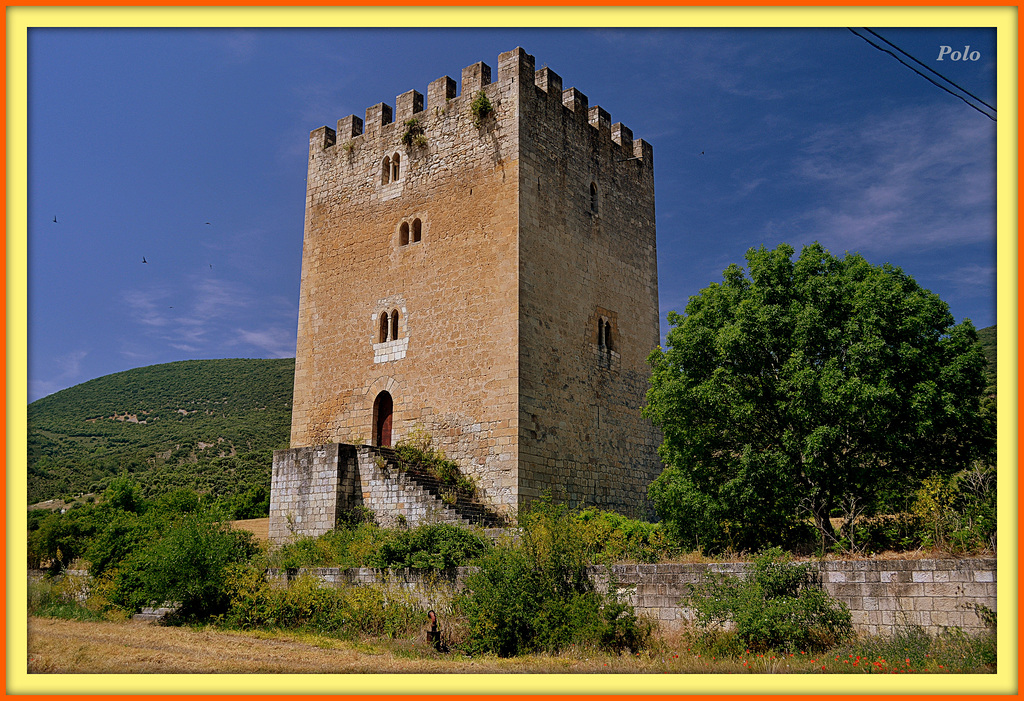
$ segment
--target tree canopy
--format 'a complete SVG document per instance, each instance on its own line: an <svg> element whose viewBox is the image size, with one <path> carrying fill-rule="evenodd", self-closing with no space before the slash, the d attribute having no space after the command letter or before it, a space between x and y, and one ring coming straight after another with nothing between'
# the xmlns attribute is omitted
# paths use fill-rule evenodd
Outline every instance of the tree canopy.
<svg viewBox="0 0 1024 701"><path fill-rule="evenodd" d="M667 350L656 349L649 358L653 371L644 414L664 431L659 453L667 466L648 492L659 514L674 535L691 546L713 549L727 547L748 548L785 542L789 532L811 517L823 538L836 535L829 518L837 512L859 513L886 490L911 489L930 473L951 474L994 450L994 429L978 409L985 382L985 358L970 320L955 325L947 304L895 266L874 266L855 253L838 259L817 243L804 248L796 261L792 247L750 249L747 254L748 273L734 263L725 270L722 283L714 283L690 299L684 314L670 313Z"/></svg>

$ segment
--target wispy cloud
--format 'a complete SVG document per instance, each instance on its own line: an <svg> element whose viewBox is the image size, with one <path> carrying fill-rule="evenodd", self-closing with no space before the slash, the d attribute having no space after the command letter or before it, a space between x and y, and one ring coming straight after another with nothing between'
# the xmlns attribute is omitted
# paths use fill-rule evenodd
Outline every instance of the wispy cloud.
<svg viewBox="0 0 1024 701"><path fill-rule="evenodd" d="M144 358L147 354L145 345L159 345L192 355L202 354L212 357L225 357L237 352L241 345L253 349L249 353L270 355L274 357L291 357L294 353L296 305L279 299L266 299L257 307L254 302L258 297L257 292L246 284L216 278L202 279L194 276L188 284L173 295L166 289L136 290L124 293L141 333L126 344L121 353L130 358ZM172 306L167 303L173 299L178 303Z"/></svg>
<svg viewBox="0 0 1024 701"><path fill-rule="evenodd" d="M937 110L910 108L881 115L865 123L831 125L808 136L792 170L796 185L817 190L822 204L804 214L804 227L841 249L889 252L922 246L937 247L990 240L995 232L994 128L976 113L953 106Z"/></svg>
<svg viewBox="0 0 1024 701"><path fill-rule="evenodd" d="M996 282L996 272L994 266L988 266L975 264L959 267L937 277L952 284L958 295L965 296L974 296L991 295Z"/></svg>
<svg viewBox="0 0 1024 701"><path fill-rule="evenodd" d="M237 329L237 336L238 342L261 350L266 354L278 358L293 357L295 353L295 330L290 328L274 327L255 330Z"/></svg>
<svg viewBox="0 0 1024 701"><path fill-rule="evenodd" d="M44 369L52 373L49 377L44 379L29 377L27 382L28 398L30 402L58 391L82 379L82 361L89 355L87 350L77 350L57 357ZM36 367L31 367L30 371L33 375L41 369Z"/></svg>

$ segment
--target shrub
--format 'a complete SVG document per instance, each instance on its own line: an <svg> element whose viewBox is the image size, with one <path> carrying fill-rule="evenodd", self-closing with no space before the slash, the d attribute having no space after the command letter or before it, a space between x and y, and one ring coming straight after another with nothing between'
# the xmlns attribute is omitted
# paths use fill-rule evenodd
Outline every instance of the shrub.
<svg viewBox="0 0 1024 701"><path fill-rule="evenodd" d="M47 579L29 582L27 590L27 613L32 616L88 621L103 620L102 612L95 606L91 607L81 600L82 591L75 581L64 579Z"/></svg>
<svg viewBox="0 0 1024 701"><path fill-rule="evenodd" d="M631 559L643 562L656 562L670 554L672 548L662 526L626 517L614 512L588 508L575 514L575 519L580 523L580 534L585 544L597 557L612 561Z"/></svg>
<svg viewBox="0 0 1024 701"><path fill-rule="evenodd" d="M229 603L224 619L228 624L247 629L258 628L287 628L307 630L343 637L362 635L397 637L418 630L425 617L425 609L407 592L388 586L337 587L326 585L313 576L305 575L292 580L287 588L273 587L266 581L262 569L252 563L239 563L228 568L226 583Z"/></svg>
<svg viewBox="0 0 1024 701"><path fill-rule="evenodd" d="M557 506L546 498L520 513L520 536L517 540L508 539L482 558L479 571L468 578L460 605L469 629L465 647L472 652L488 652L508 656L537 651L556 652L571 644L589 645L617 651L644 647L651 633L650 625L638 619L629 605L617 600L615 582L610 582L607 594L596 590L586 568L593 560L592 553L580 535L580 525L564 506Z"/></svg>
<svg viewBox="0 0 1024 701"><path fill-rule="evenodd" d="M924 544L960 553L983 549L994 549L996 529L996 475L995 468L976 463L970 468L959 472L949 477L933 474L922 482L921 488L916 491L911 511L922 522L921 537Z"/></svg>
<svg viewBox="0 0 1024 701"><path fill-rule="evenodd" d="M420 120L416 118L412 118L403 122L406 129L402 137L402 142L407 146L414 146L421 147L427 145L427 140L425 135L423 126Z"/></svg>
<svg viewBox="0 0 1024 701"><path fill-rule="evenodd" d="M454 486L457 490L469 496L475 495L475 484L467 477L462 475L456 462L446 458L443 450L434 447L430 434L421 427L416 427L408 437L398 442L395 447L395 452L399 462L399 469L403 471L416 467L427 472L444 485Z"/></svg>
<svg viewBox="0 0 1024 701"><path fill-rule="evenodd" d="M392 568L399 567L440 570L448 569L468 564L488 551L491 547L489 540L480 534L449 524L424 524L408 531L391 531L388 538L370 561L371 566Z"/></svg>
<svg viewBox="0 0 1024 701"><path fill-rule="evenodd" d="M176 521L157 539L136 550L124 560L116 574L112 598L116 604L136 610L152 601L162 602L180 602L179 615L184 619L196 619L220 613L227 608L226 572L227 566L250 559L258 550L249 532L228 529L225 525L210 522L193 515L185 515Z"/></svg>
<svg viewBox="0 0 1024 701"><path fill-rule="evenodd" d="M493 111L493 107L489 99L484 91L480 90L476 95L470 106L470 110L473 117L474 126L480 127L483 122Z"/></svg>
<svg viewBox="0 0 1024 701"><path fill-rule="evenodd" d="M809 566L792 564L789 555L777 547L755 557L752 575L744 579L721 573L708 573L702 583L691 586L691 596L683 603L692 607L696 614L696 621L707 637L713 637L730 623L736 635L746 648L761 650L825 649L852 635L851 617L846 605L829 597L821 588L810 581Z"/></svg>
<svg viewBox="0 0 1024 701"><path fill-rule="evenodd" d="M302 537L269 552L270 566L287 568L338 566L342 568L363 567L390 568L407 568L441 570L468 564L491 547L489 539L477 533L449 524L425 524L409 530L394 530L382 529L371 523L363 523L353 527L343 527L316 537Z"/></svg>

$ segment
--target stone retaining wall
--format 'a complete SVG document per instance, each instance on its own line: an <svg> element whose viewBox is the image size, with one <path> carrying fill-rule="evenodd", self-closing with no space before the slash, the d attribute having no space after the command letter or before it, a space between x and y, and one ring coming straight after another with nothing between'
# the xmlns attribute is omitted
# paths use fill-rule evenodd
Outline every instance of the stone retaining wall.
<svg viewBox="0 0 1024 701"><path fill-rule="evenodd" d="M933 633L956 626L968 633L982 632L986 626L975 608L976 604L996 612L996 561L990 557L953 560L892 560L826 561L812 564L818 579L826 592L844 602L850 609L854 626L858 633L890 635L901 625L918 625ZM667 629L678 629L689 619L691 611L679 606L679 602L687 593L689 585L697 582L707 570L743 575L751 565L743 563L702 564L667 564L613 565L613 573L620 591L632 589L629 598L634 607Z"/></svg>
<svg viewBox="0 0 1024 701"><path fill-rule="evenodd" d="M892 635L901 625L917 625L934 634L955 626L967 633L982 633L986 626L975 607L984 607L996 612L996 562L993 557L953 560L889 560L831 561L812 563L814 571L825 590L850 607L855 631L864 634ZM745 563L690 564L660 563L612 566L612 572L618 589L639 613L655 621L665 630L677 630L683 627L692 615L691 610L678 605L691 584L698 582L705 572L712 571L741 575L751 566ZM385 571L370 569L311 568L303 571L314 575L335 586L376 584L384 581L414 593L426 604L434 606L436 600L461 587L472 568L461 568L443 573L423 573L412 570ZM592 575L600 586L606 586L608 574L603 568L594 568ZM290 575L276 570L270 577L283 585Z"/></svg>

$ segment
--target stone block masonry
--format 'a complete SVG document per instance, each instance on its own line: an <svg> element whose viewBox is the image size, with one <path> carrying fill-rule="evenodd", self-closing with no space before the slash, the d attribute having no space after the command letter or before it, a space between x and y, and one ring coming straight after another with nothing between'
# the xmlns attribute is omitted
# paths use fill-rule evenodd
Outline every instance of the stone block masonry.
<svg viewBox="0 0 1024 701"><path fill-rule="evenodd" d="M996 612L996 560L984 558L953 560L892 560L828 561L812 563L812 571L826 592L844 602L850 609L853 623L857 633L890 636L902 626L917 625L932 633L955 627L970 633L982 633L986 626L974 606L981 605ZM744 577L751 566L744 563L722 563L718 564L658 564L614 565L612 571L617 585L637 611L657 621L665 629L681 629L692 617L692 612L678 603L688 595L690 585L697 583L710 570Z"/></svg>
<svg viewBox="0 0 1024 701"><path fill-rule="evenodd" d="M445 75L428 84L425 97L414 89L397 96L394 108L382 102L310 134L291 440L292 450L335 444L390 446L421 427L476 485L483 500L497 513L513 515L520 505L550 490L575 507L594 505L638 516L647 512L646 488L660 471L657 430L640 416L650 370L644 359L659 342L659 322L652 148L575 88L562 89L562 78L548 67L537 70L534 57L519 48L498 55L496 70L481 62L462 69L460 82ZM281 482L287 494L272 499L272 509L286 507L306 524L330 517L334 496L316 496L309 508L296 506L311 491ZM473 114L472 104L483 93L491 107L488 115Z"/></svg>

